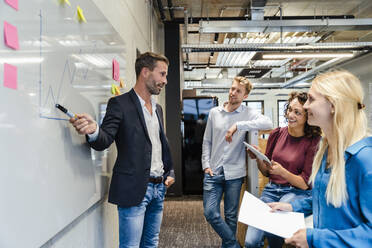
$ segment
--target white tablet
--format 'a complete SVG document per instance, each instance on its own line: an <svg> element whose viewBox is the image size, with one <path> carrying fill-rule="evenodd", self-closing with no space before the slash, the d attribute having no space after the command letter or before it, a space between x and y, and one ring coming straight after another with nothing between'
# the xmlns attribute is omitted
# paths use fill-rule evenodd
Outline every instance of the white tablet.
<svg viewBox="0 0 372 248"><path fill-rule="evenodd" d="M246 142L243 141L244 145L252 152L256 155L258 159L268 162L271 166L271 162L267 157L267 156L262 153L252 146Z"/></svg>

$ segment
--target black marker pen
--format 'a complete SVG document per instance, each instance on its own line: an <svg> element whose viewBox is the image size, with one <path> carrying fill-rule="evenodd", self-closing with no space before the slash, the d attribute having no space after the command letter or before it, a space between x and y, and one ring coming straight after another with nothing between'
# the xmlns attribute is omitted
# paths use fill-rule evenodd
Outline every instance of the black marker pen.
<svg viewBox="0 0 372 248"><path fill-rule="evenodd" d="M62 106L58 104L57 104L54 106L63 112L71 118L75 118L76 116L76 115L70 112L65 108Z"/></svg>

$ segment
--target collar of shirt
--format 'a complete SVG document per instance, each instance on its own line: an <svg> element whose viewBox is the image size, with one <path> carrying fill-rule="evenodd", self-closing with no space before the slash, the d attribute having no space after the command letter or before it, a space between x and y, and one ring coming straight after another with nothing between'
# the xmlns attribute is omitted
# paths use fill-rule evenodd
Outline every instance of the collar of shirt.
<svg viewBox="0 0 372 248"><path fill-rule="evenodd" d="M227 111L226 110L223 105L219 106L217 109L221 112L225 111L223 112L229 112ZM232 112L238 112L239 113L243 111L243 107L241 104L237 109Z"/></svg>
<svg viewBox="0 0 372 248"><path fill-rule="evenodd" d="M153 114L155 112L156 108L156 103L157 103L155 99L152 97L151 98L151 102ZM135 92L139 100L142 107L143 108L145 108L145 102L140 96L140 94L139 96L135 90Z"/></svg>
<svg viewBox="0 0 372 248"><path fill-rule="evenodd" d="M345 152L345 156L344 154L345 160L346 160L351 156L355 155L357 153L363 148L367 146L372 146L372 137L366 137L368 138L364 138L348 147Z"/></svg>

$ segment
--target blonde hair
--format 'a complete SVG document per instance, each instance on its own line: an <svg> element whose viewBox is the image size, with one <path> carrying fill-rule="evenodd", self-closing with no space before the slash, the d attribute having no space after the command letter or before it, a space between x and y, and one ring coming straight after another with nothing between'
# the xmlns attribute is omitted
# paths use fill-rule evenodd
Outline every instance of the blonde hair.
<svg viewBox="0 0 372 248"><path fill-rule="evenodd" d="M247 96L248 95L252 89L253 87L252 83L246 78L241 76L238 76L234 78L234 81L238 82L239 84L244 86L246 91Z"/></svg>
<svg viewBox="0 0 372 248"><path fill-rule="evenodd" d="M331 203L335 207L340 207L345 202L348 197L346 187L344 152L349 146L368 135L367 130L367 118L362 106L364 94L359 79L349 72L345 71L331 71L317 76L312 82L312 88L316 91L321 94L333 105L334 109L332 128L333 132L331 137L324 138L320 143L318 152L316 154L313 162L312 173L309 180L314 185L315 178L320 168L323 156L328 147L332 152L329 158L330 164L332 168L330 177L327 188L326 194L327 204ZM332 141L330 146L327 139Z"/></svg>

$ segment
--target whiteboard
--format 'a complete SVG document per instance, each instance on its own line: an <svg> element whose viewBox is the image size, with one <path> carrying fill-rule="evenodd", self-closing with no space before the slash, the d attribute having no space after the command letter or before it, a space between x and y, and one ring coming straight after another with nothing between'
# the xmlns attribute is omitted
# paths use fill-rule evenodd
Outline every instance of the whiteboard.
<svg viewBox="0 0 372 248"><path fill-rule="evenodd" d="M0 0L0 21L3 33L3 24L5 20L18 28L20 50L13 50L6 46L2 39L0 46L0 162L1 166L0 181L0 193L2 200L0 207L0 247L39 247L46 242L102 198L102 193L99 161L93 159L91 150L85 142L84 136L79 136L72 128L64 114L56 110L54 106L57 102L66 107L72 112L86 112L94 116L99 106L89 96L95 91L109 92L109 87L112 82L112 59L119 61L121 69L126 65L123 58L124 44L115 31L91 0L71 1L71 6L61 5L59 0L19 0L19 10L16 11ZM18 83L16 90L4 86L4 62L17 66ZM78 23L76 11L77 4L81 7L88 23Z"/></svg>

